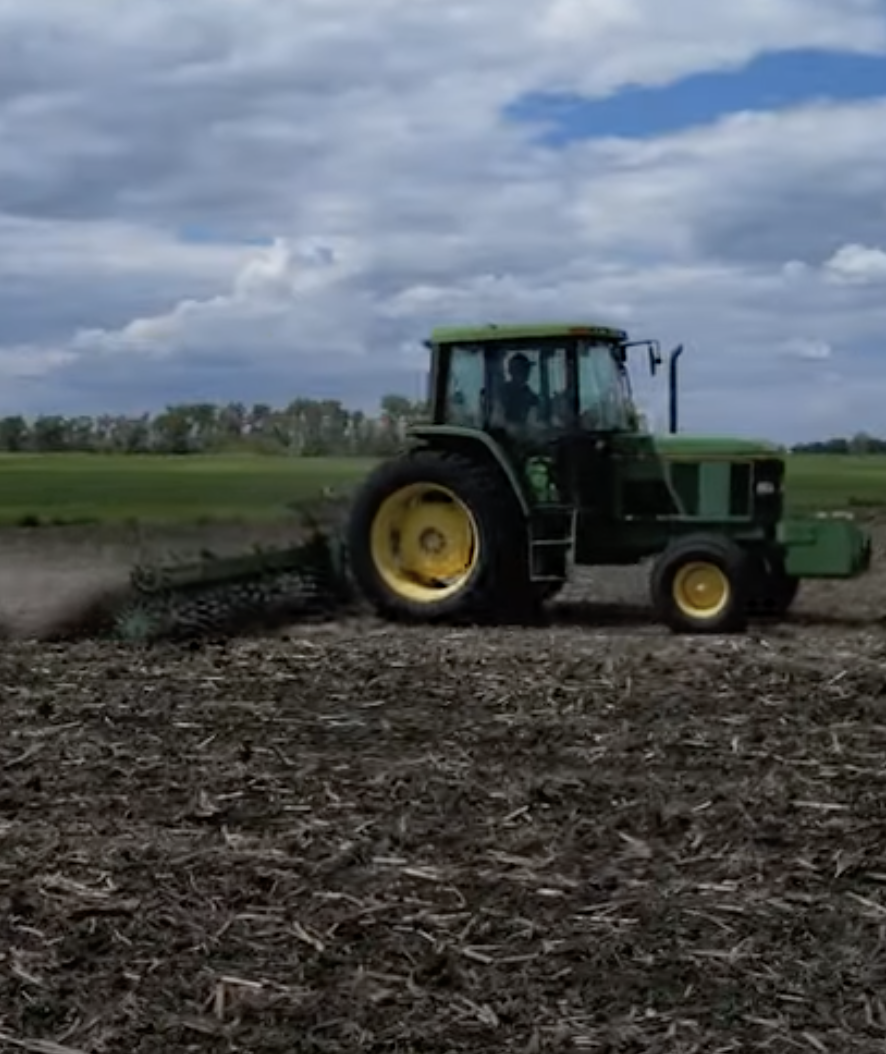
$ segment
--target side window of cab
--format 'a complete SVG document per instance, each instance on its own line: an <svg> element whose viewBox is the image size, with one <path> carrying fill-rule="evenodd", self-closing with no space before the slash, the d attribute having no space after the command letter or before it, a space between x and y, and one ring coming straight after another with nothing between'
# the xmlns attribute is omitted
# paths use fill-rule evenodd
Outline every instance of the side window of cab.
<svg viewBox="0 0 886 1054"><path fill-rule="evenodd" d="M544 433L564 427L568 423L570 408L565 347L543 346L538 348L522 347L506 353L495 361L493 412L495 422L501 427L523 433Z"/></svg>
<svg viewBox="0 0 886 1054"><path fill-rule="evenodd" d="M485 361L482 349L465 345L456 345L450 351L446 393L446 421L451 424L480 429L483 425L483 394L485 379Z"/></svg>

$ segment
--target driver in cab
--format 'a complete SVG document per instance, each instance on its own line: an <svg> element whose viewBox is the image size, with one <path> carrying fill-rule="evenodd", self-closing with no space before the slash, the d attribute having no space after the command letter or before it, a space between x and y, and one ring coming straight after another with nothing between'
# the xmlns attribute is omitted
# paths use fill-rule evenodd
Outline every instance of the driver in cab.
<svg viewBox="0 0 886 1054"><path fill-rule="evenodd" d="M505 419L508 424L519 426L526 425L532 412L538 411L540 400L538 395L529 384L529 379L532 369L532 363L524 353L516 353L508 361L508 379L502 387L501 396Z"/></svg>

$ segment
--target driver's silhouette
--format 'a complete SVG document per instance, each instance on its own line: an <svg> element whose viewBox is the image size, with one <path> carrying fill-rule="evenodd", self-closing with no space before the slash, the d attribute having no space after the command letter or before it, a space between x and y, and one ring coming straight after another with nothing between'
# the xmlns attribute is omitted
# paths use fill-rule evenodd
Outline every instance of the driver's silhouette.
<svg viewBox="0 0 886 1054"><path fill-rule="evenodd" d="M509 359L508 366L509 378L502 387L502 400L505 419L509 424L524 425L529 417L530 412L538 407L540 400L538 395L529 385L529 378L532 368L531 360L524 353L516 353Z"/></svg>

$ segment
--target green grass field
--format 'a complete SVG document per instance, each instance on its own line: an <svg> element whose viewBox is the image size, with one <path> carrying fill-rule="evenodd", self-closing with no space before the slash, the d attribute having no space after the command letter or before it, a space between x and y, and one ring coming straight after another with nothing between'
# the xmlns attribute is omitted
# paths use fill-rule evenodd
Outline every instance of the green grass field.
<svg viewBox="0 0 886 1054"><path fill-rule="evenodd" d="M361 478L374 463L368 459L303 459L249 455L164 457L156 456L60 455L0 455L0 524L63 524L130 521L151 522L187 522L230 520L266 521L286 516L289 504L319 497L324 487L345 489Z"/></svg>
<svg viewBox="0 0 886 1054"><path fill-rule="evenodd" d="M886 508L886 455L847 456L835 455L794 455L788 461L787 488L790 504L797 508Z"/></svg>
<svg viewBox="0 0 886 1054"><path fill-rule="evenodd" d="M357 482L373 464L372 460L339 458L298 459L244 455L199 457L55 455L0 455L0 524L11 525L113 522L189 522L229 520L272 520L286 515L289 504L318 497L326 485L344 491ZM886 456L796 456L789 461L788 486L790 504L797 509L886 506Z"/></svg>

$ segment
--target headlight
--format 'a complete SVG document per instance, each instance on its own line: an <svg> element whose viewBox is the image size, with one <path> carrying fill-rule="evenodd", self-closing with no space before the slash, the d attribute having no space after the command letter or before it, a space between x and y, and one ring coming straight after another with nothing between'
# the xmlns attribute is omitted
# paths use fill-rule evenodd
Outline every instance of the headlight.
<svg viewBox="0 0 886 1054"><path fill-rule="evenodd" d="M756 483L755 491L758 496L773 496L777 491L777 487L775 483L771 481L764 480Z"/></svg>

